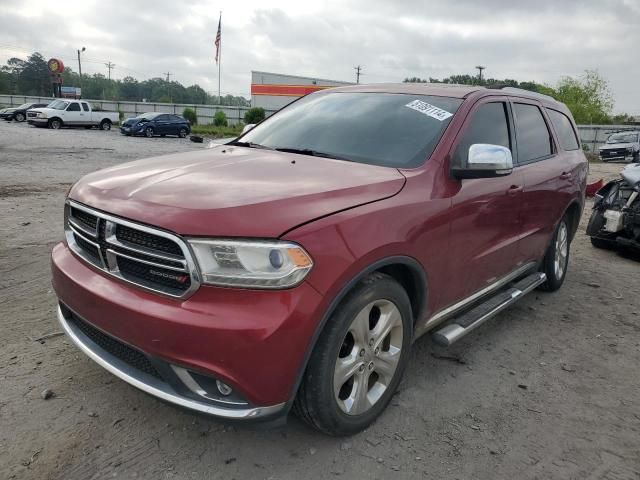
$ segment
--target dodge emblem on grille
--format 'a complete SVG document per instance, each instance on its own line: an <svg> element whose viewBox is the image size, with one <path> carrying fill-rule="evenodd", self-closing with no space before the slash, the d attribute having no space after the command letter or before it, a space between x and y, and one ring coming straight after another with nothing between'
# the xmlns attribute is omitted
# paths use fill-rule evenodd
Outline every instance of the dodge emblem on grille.
<svg viewBox="0 0 640 480"><path fill-rule="evenodd" d="M189 279L188 275L172 274L173 273L164 272L152 269L151 270L150 268L149 273L153 275L170 279L176 281L180 283L184 283Z"/></svg>

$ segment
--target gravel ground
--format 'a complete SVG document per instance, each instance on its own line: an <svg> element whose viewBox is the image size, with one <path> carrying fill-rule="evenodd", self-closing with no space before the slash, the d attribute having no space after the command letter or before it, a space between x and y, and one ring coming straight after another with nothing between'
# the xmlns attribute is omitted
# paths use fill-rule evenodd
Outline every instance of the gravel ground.
<svg viewBox="0 0 640 480"><path fill-rule="evenodd" d="M640 479L640 287L639 262L593 248L583 234L588 209L573 245L567 282L558 293L533 293L446 351L425 337L416 343L401 389L384 415L367 431L348 439L329 438L316 433L292 417L285 428L274 430L224 425L212 419L177 410L134 389L97 366L60 335L38 341L39 337L60 331L54 316L55 297L49 284L49 251L61 238L63 196L71 183L88 172L136 158L203 148L186 140L127 138L113 132L78 130L51 131L0 121L0 382L0 478L59 479L147 478L152 479L250 478L271 479L325 478L544 479ZM621 165L592 165L591 179L615 177ZM54 393L48 400L42 397L46 388Z"/></svg>

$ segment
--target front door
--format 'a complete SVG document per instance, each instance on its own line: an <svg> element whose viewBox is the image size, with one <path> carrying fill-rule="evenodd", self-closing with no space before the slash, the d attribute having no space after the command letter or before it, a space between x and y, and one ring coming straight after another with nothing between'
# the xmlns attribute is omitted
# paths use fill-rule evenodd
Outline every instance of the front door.
<svg viewBox="0 0 640 480"><path fill-rule="evenodd" d="M522 172L515 167L512 174L500 177L457 180L458 190L452 198L450 260L452 272L466 272L463 277L455 280L456 284L452 284L444 304L451 304L488 286L518 267L518 242L521 231L521 197L523 189ZM490 144L503 146L513 151L513 129L508 102L504 97L485 99L476 104L467 118L450 156L452 164L466 162L471 144Z"/></svg>
<svg viewBox="0 0 640 480"><path fill-rule="evenodd" d="M82 112L79 103L75 102L69 104L64 114L63 120L65 124L72 125L77 125L82 123Z"/></svg>

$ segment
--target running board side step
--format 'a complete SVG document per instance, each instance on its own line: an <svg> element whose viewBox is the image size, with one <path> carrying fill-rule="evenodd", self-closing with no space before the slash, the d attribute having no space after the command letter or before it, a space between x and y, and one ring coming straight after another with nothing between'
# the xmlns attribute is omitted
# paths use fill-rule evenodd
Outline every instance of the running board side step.
<svg viewBox="0 0 640 480"><path fill-rule="evenodd" d="M540 272L536 272L511 285L511 287L496 294L477 306L456 318L450 323L432 334L433 340L438 344L447 347L451 345L518 300L541 284L546 281L546 275Z"/></svg>

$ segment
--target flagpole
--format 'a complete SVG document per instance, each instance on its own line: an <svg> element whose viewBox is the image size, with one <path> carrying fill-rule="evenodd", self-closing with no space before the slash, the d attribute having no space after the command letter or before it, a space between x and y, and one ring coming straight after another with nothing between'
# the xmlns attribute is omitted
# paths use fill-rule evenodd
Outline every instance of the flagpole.
<svg viewBox="0 0 640 480"><path fill-rule="evenodd" d="M221 105L221 59L222 45L221 34L220 34L219 47L218 56L219 54L218 63L218 93L219 105ZM220 24L220 31L221 33L221 14L222 12L220 10L219 26Z"/></svg>

